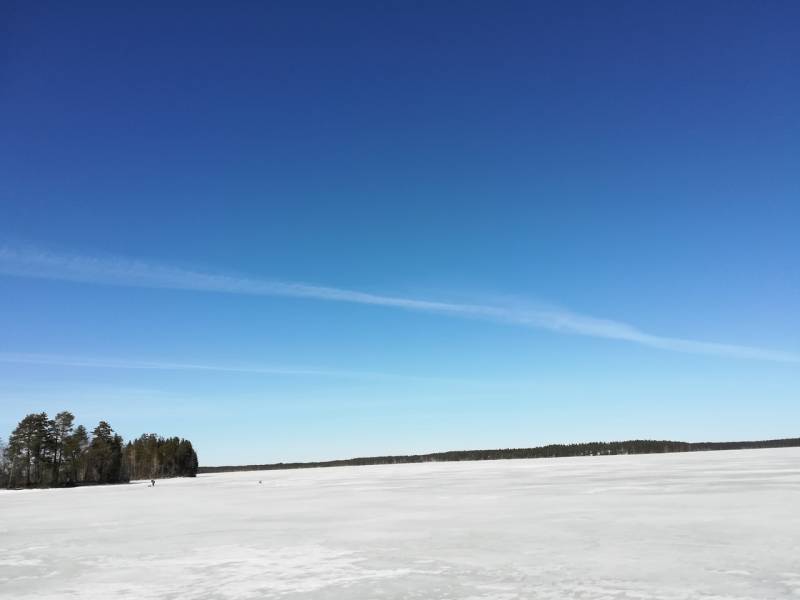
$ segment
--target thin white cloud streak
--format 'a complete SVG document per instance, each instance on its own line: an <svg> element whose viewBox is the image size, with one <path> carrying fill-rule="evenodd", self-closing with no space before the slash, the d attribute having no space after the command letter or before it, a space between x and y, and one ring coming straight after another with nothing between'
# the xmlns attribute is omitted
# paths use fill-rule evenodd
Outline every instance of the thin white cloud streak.
<svg viewBox="0 0 800 600"><path fill-rule="evenodd" d="M240 365L233 365L198 363L189 363L165 361L150 361L34 353L0 352L0 363L57 366L65 367L135 370L181 371L202 371L262 375L346 378L351 379L417 379L421 380L434 379L441 381L459 381L408 375L361 371L299 367Z"/></svg>
<svg viewBox="0 0 800 600"><path fill-rule="evenodd" d="M98 369L142 370L167 371L190 371L289 377L317 377L356 380L387 380L480 386L488 383L482 380L384 372L318 368L302 366L272 366L240 364L221 364L147 360L39 353L9 352L0 352L0 364L18 364Z"/></svg>
<svg viewBox="0 0 800 600"><path fill-rule="evenodd" d="M34 248L5 245L0 248L0 274L24 277L109 285L198 291L248 295L302 298L395 308L412 311L441 314L465 318L490 320L561 333L632 342L644 346L677 352L800 364L800 354L749 346L716 343L654 335L622 322L583 315L560 309L533 309L499 305L443 302L376 294L361 291L299 283L274 281L205 272L116 257L92 257L73 254L56 253Z"/></svg>

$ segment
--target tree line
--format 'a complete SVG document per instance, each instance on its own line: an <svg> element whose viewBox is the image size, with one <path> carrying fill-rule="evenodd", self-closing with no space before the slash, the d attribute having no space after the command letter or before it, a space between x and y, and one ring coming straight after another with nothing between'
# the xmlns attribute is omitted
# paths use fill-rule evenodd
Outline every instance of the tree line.
<svg viewBox="0 0 800 600"><path fill-rule="evenodd" d="M346 466L452 461L539 458L658 453L789 447L800 446L800 438L790 438L773 440L726 442L701 442L697 443L663 440L637 440L564 444L556 444L527 448L450 451L417 455L380 456L316 462L303 462L237 466L215 466L201 467L198 472L205 473L236 471L267 470Z"/></svg>
<svg viewBox="0 0 800 600"><path fill-rule="evenodd" d="M20 421L5 443L0 438L0 487L49 487L128 482L132 479L147 479L183 476L194 477L198 470L197 456L190 441L176 437L164 438L150 433L126 443L106 421L102 421L89 433L83 425L75 425L74 414L64 410L51 419L45 412L29 414Z"/></svg>

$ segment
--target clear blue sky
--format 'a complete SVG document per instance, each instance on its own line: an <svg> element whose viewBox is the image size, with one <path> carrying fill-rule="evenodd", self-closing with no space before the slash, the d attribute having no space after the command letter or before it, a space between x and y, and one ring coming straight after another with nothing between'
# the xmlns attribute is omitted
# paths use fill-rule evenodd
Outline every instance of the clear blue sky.
<svg viewBox="0 0 800 600"><path fill-rule="evenodd" d="M800 405L800 7L796 2L545 3L343 2L136 3L16 3L0 8L0 436L28 411L71 409L88 427L105 417L125 438L149 431L192 438L205 465L641 437L705 440L798 436Z"/></svg>

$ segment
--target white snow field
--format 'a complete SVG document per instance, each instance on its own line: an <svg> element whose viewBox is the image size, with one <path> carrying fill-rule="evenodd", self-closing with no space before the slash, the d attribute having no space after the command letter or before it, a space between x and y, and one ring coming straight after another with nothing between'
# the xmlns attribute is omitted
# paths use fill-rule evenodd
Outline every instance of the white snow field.
<svg viewBox="0 0 800 600"><path fill-rule="evenodd" d="M225 599L229 598L342 599L416 598L421 599L699 599L704 600L800 598L800 448L675 454L373 466L203 475L196 479L162 480L152 489L143 483L67 490L9 491L0 492L0 597L12 599Z"/></svg>

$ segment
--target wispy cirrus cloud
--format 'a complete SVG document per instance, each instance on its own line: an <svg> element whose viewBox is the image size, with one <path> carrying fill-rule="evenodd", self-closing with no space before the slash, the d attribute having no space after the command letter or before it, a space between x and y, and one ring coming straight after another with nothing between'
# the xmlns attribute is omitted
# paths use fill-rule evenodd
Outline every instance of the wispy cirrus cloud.
<svg viewBox="0 0 800 600"><path fill-rule="evenodd" d="M401 382L405 385L423 384L427 390L432 386L455 387L466 390L491 390L495 393L512 389L521 389L530 387L530 382L520 381L480 379L404 373L286 365L271 365L248 363L201 362L157 359L146 360L122 357L104 357L80 355L21 352L0 352L0 364L62 367L84 369L102 369L140 371L190 372L197 373L247 375L288 378L297 377L304 379L319 378L345 381L395 384ZM150 390L143 390L142 394L147 395Z"/></svg>
<svg viewBox="0 0 800 600"><path fill-rule="evenodd" d="M394 379L451 382L465 382L465 380L380 372L286 366L183 362L156 360L144 360L40 353L0 352L0 363L57 366L96 369L148 370L165 371L186 371L230 373L276 376L287 376L320 377L350 379Z"/></svg>
<svg viewBox="0 0 800 600"><path fill-rule="evenodd" d="M31 247L5 245L0 247L0 274L95 284L197 291L247 295L288 297L377 306L465 318L489 320L561 333L629 342L644 346L677 352L800 364L800 354L750 346L709 342L650 334L624 322L578 314L564 309L538 309L499 304L445 302L371 293L355 290L293 282L275 281L189 269L127 258L58 253Z"/></svg>
<svg viewBox="0 0 800 600"><path fill-rule="evenodd" d="M143 360L35 353L0 352L0 363L43 365L73 367L136 370L191 371L203 371L252 374L260 375L305 376L368 378L393 377L383 373L297 367L242 365Z"/></svg>

